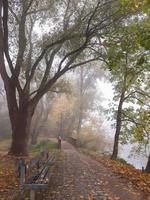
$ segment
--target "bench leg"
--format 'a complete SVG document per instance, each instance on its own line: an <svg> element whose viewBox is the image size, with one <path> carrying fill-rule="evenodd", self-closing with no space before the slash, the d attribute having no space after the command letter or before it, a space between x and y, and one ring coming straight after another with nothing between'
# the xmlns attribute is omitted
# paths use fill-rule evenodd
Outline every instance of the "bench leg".
<svg viewBox="0 0 150 200"><path fill-rule="evenodd" d="M30 200L35 200L35 190L30 190Z"/></svg>

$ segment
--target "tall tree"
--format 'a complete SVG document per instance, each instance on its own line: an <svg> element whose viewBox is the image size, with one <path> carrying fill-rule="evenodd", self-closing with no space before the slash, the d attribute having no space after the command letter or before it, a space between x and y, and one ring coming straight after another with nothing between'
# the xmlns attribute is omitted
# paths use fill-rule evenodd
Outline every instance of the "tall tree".
<svg viewBox="0 0 150 200"><path fill-rule="evenodd" d="M95 110L96 112L97 108L97 106L95 109L96 95L96 83L97 85L96 79L100 79L101 78L103 74L103 70L99 68L100 63L94 63L88 68L87 66L83 68L84 67L80 67L76 70L77 78L76 89L76 93L75 95L77 99L78 103L77 104L77 114L76 118L78 119L77 122L77 126L76 130L79 138L80 135L80 132L84 121L88 120L89 114L88 114L91 110L91 112Z"/></svg>
<svg viewBox="0 0 150 200"><path fill-rule="evenodd" d="M123 113L123 117L122 122L123 120L122 128L122 132L120 140L123 142L129 142L135 145L134 149L136 153L141 154L145 157L145 155L148 159L147 165L145 170L147 171L145 172L150 172L150 160L149 162L150 156L149 158L150 150L150 121L150 104L149 106L150 97L149 92L150 94L149 81L150 71L147 71L145 74L141 73L139 78L138 79L138 83L135 83L135 85L134 89L130 94L128 97L130 102L132 101L132 104L128 107L124 109ZM145 64L149 67L149 62ZM139 82L143 84L139 85Z"/></svg>
<svg viewBox="0 0 150 200"><path fill-rule="evenodd" d="M45 0L40 3L40 1L34 0L18 0L16 1L0 0L0 72L4 83L6 94L8 107L12 130L12 142L9 154L20 155L26 155L32 116L39 101L42 97L56 82L62 75L68 71L92 61L100 59L103 53L99 42L99 38L113 30L113 27L121 22L127 10L123 13L123 8L119 1L110 0L102 1L72 1L68 0L60 1L55 1ZM40 71L40 82L36 89L34 85L34 78ZM94 49L99 49L99 54L95 53Z"/></svg>
<svg viewBox="0 0 150 200"><path fill-rule="evenodd" d="M142 87L142 82L141 78L145 79L145 76L148 71L148 66L144 64L146 63L143 61L148 59L148 55L146 51L140 46L138 42L139 38L138 34L135 31L135 33L131 35L132 31L135 26L136 25L131 25L128 27L123 28L121 35L118 30L118 35L114 36L114 38L112 39L111 37L110 47L107 51L108 55L108 62L111 67L112 71L111 70L112 77L111 81L113 82L115 91L115 95L114 100L118 102L117 110L115 110L116 127L112 157L113 159L117 159L118 152L119 138L121 133L122 127L123 116L123 112L125 108L125 103L133 102L133 98L130 97L132 97L137 98L132 94L138 93L138 88ZM114 40L117 41L117 46L115 41L115 47L113 41Z"/></svg>

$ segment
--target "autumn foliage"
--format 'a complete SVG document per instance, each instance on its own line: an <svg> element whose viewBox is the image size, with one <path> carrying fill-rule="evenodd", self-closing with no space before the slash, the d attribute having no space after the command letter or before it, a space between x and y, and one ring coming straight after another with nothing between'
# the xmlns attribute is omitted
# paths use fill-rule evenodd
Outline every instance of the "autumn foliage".
<svg viewBox="0 0 150 200"><path fill-rule="evenodd" d="M135 186L139 188L145 193L149 195L150 195L150 174L145 173L140 170L136 169L133 167L122 163L118 161L112 160L108 157L103 156L95 152L87 150L82 150L82 152L83 152L91 156L91 157L99 162L101 162L104 166L112 171L117 175L119 175L119 177L127 179L127 180Z"/></svg>
<svg viewBox="0 0 150 200"><path fill-rule="evenodd" d="M14 195L15 195L18 188L18 183L17 174L15 170L14 163L15 163L15 159L9 156L4 156L0 155L0 199L3 200L8 200L13 199Z"/></svg>

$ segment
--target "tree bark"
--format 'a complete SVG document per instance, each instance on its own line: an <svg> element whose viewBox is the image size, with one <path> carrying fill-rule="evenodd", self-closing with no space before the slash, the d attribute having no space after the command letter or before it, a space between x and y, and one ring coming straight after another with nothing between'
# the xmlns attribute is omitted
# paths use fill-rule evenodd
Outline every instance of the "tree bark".
<svg viewBox="0 0 150 200"><path fill-rule="evenodd" d="M118 107L117 114L116 129L114 142L113 151L111 158L113 159L117 159L118 153L119 139L121 128L121 124L122 118L121 120L122 112L122 108L124 100L125 94L124 90L121 95Z"/></svg>
<svg viewBox="0 0 150 200"><path fill-rule="evenodd" d="M10 118L12 129L12 142L11 147L9 151L10 156L11 155L20 156L24 156L28 155L28 150L27 150L29 138L31 121L33 113L33 109L30 108L30 104L29 106L27 103L25 103L14 113L13 111L12 113L9 107Z"/></svg>
<svg viewBox="0 0 150 200"><path fill-rule="evenodd" d="M27 147L28 147L29 133L31 121L31 115L28 114L23 112L19 112L17 115L15 120L11 121L12 129L12 142L11 147L9 153L9 154L19 156L24 156L28 154Z"/></svg>
<svg viewBox="0 0 150 200"><path fill-rule="evenodd" d="M27 153L28 137L28 131L26 125L25 127L25 123L26 119L25 118L21 120L24 120L22 121L18 120L14 126L14 129L12 131L12 142L11 147L9 153L9 155L24 156L25 156L29 153Z"/></svg>
<svg viewBox="0 0 150 200"><path fill-rule="evenodd" d="M150 173L150 155L149 155L147 163L145 170L145 172Z"/></svg>
<svg viewBox="0 0 150 200"><path fill-rule="evenodd" d="M19 113L20 114L16 114L16 119L12 121L11 119L12 131L12 142L11 147L9 153L10 155L14 155L19 156L27 155L28 136L28 132L27 117L26 115Z"/></svg>

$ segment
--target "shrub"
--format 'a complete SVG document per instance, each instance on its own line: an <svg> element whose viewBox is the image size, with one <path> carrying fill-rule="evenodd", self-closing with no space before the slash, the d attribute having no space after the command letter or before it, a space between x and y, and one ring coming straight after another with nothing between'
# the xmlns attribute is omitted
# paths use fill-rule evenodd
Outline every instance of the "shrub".
<svg viewBox="0 0 150 200"><path fill-rule="evenodd" d="M48 150L52 149L56 149L58 145L57 143L49 140L41 140L40 142L35 145L30 146L30 150L29 148L30 152L40 152L44 150L46 148L50 149Z"/></svg>
<svg viewBox="0 0 150 200"><path fill-rule="evenodd" d="M129 163L125 160L122 158L117 158L117 161L121 163L129 166L134 167L133 165Z"/></svg>

